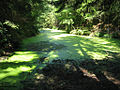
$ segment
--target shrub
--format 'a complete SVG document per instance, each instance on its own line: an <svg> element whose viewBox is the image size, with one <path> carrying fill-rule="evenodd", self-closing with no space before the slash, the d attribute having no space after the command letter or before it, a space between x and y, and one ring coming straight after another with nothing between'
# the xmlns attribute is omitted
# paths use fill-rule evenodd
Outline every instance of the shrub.
<svg viewBox="0 0 120 90"><path fill-rule="evenodd" d="M75 29L77 30L73 30L69 33L73 34L78 35L89 35L91 32L87 30Z"/></svg>

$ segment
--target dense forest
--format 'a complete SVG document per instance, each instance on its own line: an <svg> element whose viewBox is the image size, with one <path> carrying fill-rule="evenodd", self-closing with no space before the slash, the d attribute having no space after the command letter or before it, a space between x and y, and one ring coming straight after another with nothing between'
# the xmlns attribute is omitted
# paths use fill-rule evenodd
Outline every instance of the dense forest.
<svg viewBox="0 0 120 90"><path fill-rule="evenodd" d="M18 47L20 41L24 38L36 35L38 33L38 29L43 28L49 28L66 30L66 32L81 35L87 35L100 37L115 38L119 38L120 36L120 14L119 16L120 10L120 1L118 0L68 0L1 0L0 3L0 51L1 55L5 55L5 51L11 51L15 48Z"/></svg>
<svg viewBox="0 0 120 90"><path fill-rule="evenodd" d="M91 90L120 90L120 0L0 0L0 90Z"/></svg>

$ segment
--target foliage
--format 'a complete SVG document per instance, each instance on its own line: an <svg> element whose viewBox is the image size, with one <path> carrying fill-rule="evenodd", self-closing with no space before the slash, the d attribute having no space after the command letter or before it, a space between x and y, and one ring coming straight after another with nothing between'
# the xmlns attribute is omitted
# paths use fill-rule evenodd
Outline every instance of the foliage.
<svg viewBox="0 0 120 90"><path fill-rule="evenodd" d="M54 2L56 7L59 9L55 12L58 13L58 19L61 25L59 26L61 27L65 27L62 29L66 29L68 33L69 32L75 28L76 28L75 30L77 30L77 28L83 27L88 27L90 29L92 34L94 30L94 36L97 30L99 32L97 33L103 34L104 31L104 34L108 34L109 37L119 37L119 34L115 34L116 32L119 33L119 29L120 27L119 25L120 21L119 17L120 9L119 10L120 6L119 5L120 1L118 0L111 0L113 1L107 0L58 0ZM72 20L72 25L69 25L69 21ZM68 23L66 26L65 23L62 23L60 22L64 21ZM96 28L93 27L96 25Z"/></svg>
<svg viewBox="0 0 120 90"><path fill-rule="evenodd" d="M82 35L90 35L90 31L86 30L81 30L77 29L79 30L73 30L70 32L71 34Z"/></svg>
<svg viewBox="0 0 120 90"><path fill-rule="evenodd" d="M0 49L1 53L0 54L5 54L4 50L5 51L11 50L10 51L14 48L18 47L19 45L19 43L23 38L33 36L37 34L38 32L38 28L36 26L37 21L36 19L38 15L41 12L37 12L34 10L37 10L37 4L39 3L43 3L37 0L25 0L27 1L23 0L1 0L0 3Z"/></svg>

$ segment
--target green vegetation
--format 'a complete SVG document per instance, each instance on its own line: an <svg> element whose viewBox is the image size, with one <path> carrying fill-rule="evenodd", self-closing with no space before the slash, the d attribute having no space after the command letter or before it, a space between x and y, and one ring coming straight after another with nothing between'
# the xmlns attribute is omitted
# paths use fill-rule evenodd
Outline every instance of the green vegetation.
<svg viewBox="0 0 120 90"><path fill-rule="evenodd" d="M7 82L7 86L2 85L4 86L2 87L8 89L8 87L12 87L10 88L15 90L22 89L24 87L21 82L27 79L29 80L35 76L33 75L39 75L37 74L36 73L37 69L41 69L40 70L44 68L50 63L55 60L63 60L61 61L68 60L73 60L83 62L81 61L91 60L89 61L96 60L103 60L107 57L109 57L111 53L120 53L120 44L119 40L111 39L104 39L96 37L82 36L75 35L71 34L67 34L63 31L57 30L43 30L43 33L40 34L34 37L23 40L22 45L20 50L15 52L13 56L12 55L9 59L1 61L0 64L0 81L4 84L6 85ZM22 86L19 88L17 87ZM44 59L42 58L45 57Z"/></svg>
<svg viewBox="0 0 120 90"><path fill-rule="evenodd" d="M100 37L115 38L119 38L120 36L120 27L119 12L120 14L119 5L120 1L118 0L111 0L113 1L105 0L80 0L82 1L76 0L47 0L43 1L35 0L26 0L28 1L20 0L15 1L7 0L1 0L0 3L0 39L1 37L0 43L1 49L0 51L1 55L6 55L6 52L9 52L13 50L17 47L19 46L20 41L24 38L36 35L38 33L38 29L43 28L63 29L64 30L69 33L71 33L79 35L87 35Z"/></svg>
<svg viewBox="0 0 120 90"><path fill-rule="evenodd" d="M21 83L19 82L22 80L26 79L26 76L27 78L29 72L31 72L31 71L36 65L37 64L33 62L33 58L34 60L37 56L38 55L33 52L27 51L29 52L25 51L27 52L23 51L24 52L20 51L22 52L16 52L15 55L8 60L6 60L0 63L0 89L13 90L19 90L23 88Z"/></svg>
<svg viewBox="0 0 120 90"><path fill-rule="evenodd" d="M94 90L118 90L119 86L120 78L119 71L120 73L120 62L119 64L120 56L120 14L119 16L120 10L120 0L58 0L1 0L0 3L0 90L25 90L23 89L30 90L73 90L73 88L76 90L81 90L79 89L88 90L84 87L88 87ZM95 88L91 87L91 84L95 85ZM72 79L71 77L77 77ZM78 79L80 76L81 80Z"/></svg>

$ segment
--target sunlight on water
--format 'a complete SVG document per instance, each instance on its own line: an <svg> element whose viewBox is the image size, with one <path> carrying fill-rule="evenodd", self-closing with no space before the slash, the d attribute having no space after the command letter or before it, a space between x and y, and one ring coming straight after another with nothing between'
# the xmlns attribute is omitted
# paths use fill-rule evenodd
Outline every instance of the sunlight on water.
<svg viewBox="0 0 120 90"><path fill-rule="evenodd" d="M30 52L28 52L24 51L26 52L20 51L22 52L18 51L20 52L16 52L15 55L9 58L9 61L14 62L12 61L17 62L19 62L30 61L36 58L37 58L38 55L33 52L28 51Z"/></svg>
<svg viewBox="0 0 120 90"><path fill-rule="evenodd" d="M11 82L11 84L13 84L19 81L20 80L26 79L25 78L25 76L22 77L23 74L24 76L25 72L31 72L31 70L35 68L35 64L32 65L28 63L36 62L36 61L38 57L38 55L31 51L16 51L18 52L14 52L16 53L7 60L4 60L4 61L0 63L0 80L4 82ZM14 78L11 78L12 77Z"/></svg>
<svg viewBox="0 0 120 90"><path fill-rule="evenodd" d="M51 60L64 60L68 59L73 60L85 60L92 59L103 60L108 54L110 52L114 53L115 52L120 53L120 47L114 42L112 42L109 40L95 37L81 36L69 34L65 34L63 31L57 30L46 30L44 33L44 31L38 35L34 37L25 39L22 43L23 43L21 47L22 47L23 50L21 51L16 51L14 55L12 56L7 60L2 61L0 64L0 80L5 82L8 81L12 83L15 83L21 79L22 80L24 80L28 74L28 72L30 72L35 69L38 64L38 61L40 64L39 69L44 69L42 68L46 67L46 63L49 63L53 61ZM40 62L40 58L42 57L46 57L45 58L42 63ZM32 48L37 48L41 50L34 49L36 50L32 50ZM41 47L43 48L40 48Z"/></svg>

